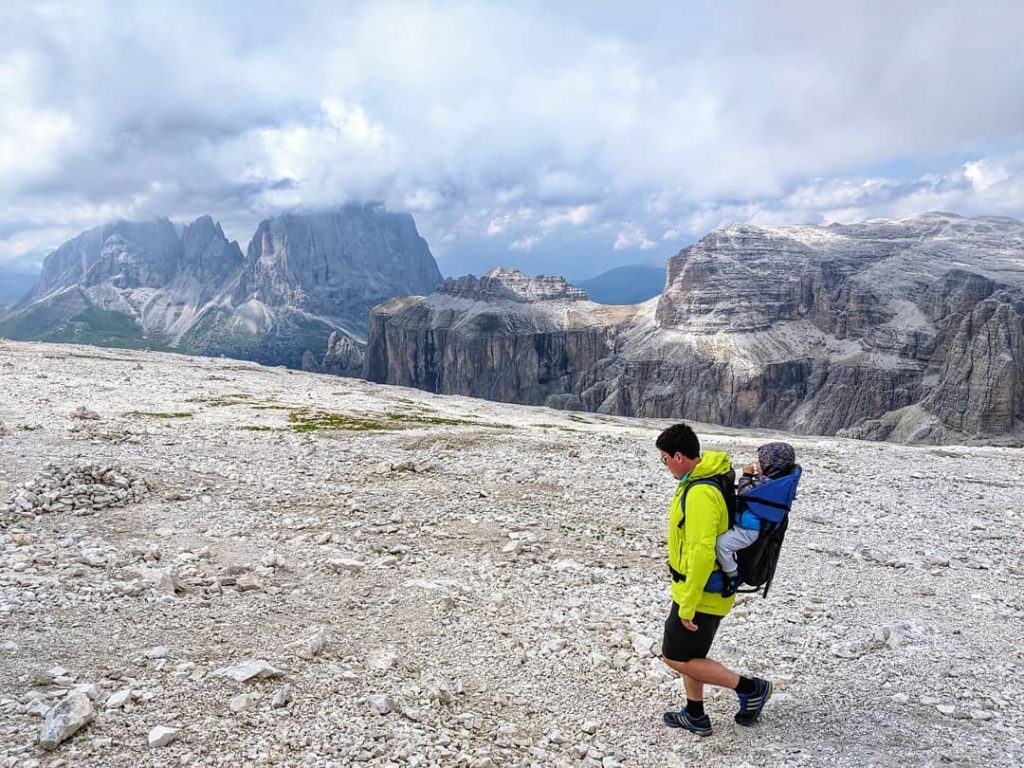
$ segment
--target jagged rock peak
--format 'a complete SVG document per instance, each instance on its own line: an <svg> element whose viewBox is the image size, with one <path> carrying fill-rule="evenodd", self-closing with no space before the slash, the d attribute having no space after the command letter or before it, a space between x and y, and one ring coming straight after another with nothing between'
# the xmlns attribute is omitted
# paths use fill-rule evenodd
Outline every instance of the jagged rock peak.
<svg viewBox="0 0 1024 768"><path fill-rule="evenodd" d="M249 245L247 256L249 274L240 287L242 293L252 295L268 306L289 306L330 317L345 316L362 327L370 307L395 295L426 295L433 291L442 278L427 244L419 234L411 214L389 212L380 204L349 204L340 208L318 212L282 214L261 222Z"/></svg>
<svg viewBox="0 0 1024 768"><path fill-rule="evenodd" d="M497 266L478 279L473 275L447 279L438 287L438 293L477 300L509 300L522 303L530 303L554 300L589 301L586 292L572 285L562 277L541 275L531 278L517 269Z"/></svg>
<svg viewBox="0 0 1024 768"><path fill-rule="evenodd" d="M46 257L36 295L41 296L76 285L93 286L108 283L120 289L147 288L163 288L184 270L191 271L201 280L219 277L241 264L243 259L237 244L228 242L219 224L208 216L203 216L188 224L176 225L164 217L141 221L118 220L87 230L61 246Z"/></svg>

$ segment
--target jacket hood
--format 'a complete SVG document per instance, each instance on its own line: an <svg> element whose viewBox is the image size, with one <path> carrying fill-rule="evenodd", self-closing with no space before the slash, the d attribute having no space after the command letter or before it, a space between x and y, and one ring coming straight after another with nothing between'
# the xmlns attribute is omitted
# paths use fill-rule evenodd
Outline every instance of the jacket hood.
<svg viewBox="0 0 1024 768"><path fill-rule="evenodd" d="M727 453L720 451L706 451L701 454L701 461L691 472L689 479L693 480L710 477L727 472L731 469L731 463Z"/></svg>

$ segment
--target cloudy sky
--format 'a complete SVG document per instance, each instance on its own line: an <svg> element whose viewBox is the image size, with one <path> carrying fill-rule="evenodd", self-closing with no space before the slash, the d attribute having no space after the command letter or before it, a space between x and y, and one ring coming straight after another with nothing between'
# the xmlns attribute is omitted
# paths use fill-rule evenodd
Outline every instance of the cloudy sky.
<svg viewBox="0 0 1024 768"><path fill-rule="evenodd" d="M108 220L165 215L178 222L210 213L244 249L259 220L276 212L373 199L412 213L446 275L479 273L499 263L579 279L620 264L661 261L725 222L830 223L939 210L1024 217L1024 2L655 2L230 2L56 2L12 0L0 4L0 266L25 269L72 235Z"/></svg>

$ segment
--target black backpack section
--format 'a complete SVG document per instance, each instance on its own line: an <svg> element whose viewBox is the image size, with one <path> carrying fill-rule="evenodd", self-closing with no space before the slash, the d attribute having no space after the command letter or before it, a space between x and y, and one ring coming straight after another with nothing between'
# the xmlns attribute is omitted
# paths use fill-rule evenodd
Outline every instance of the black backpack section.
<svg viewBox="0 0 1024 768"><path fill-rule="evenodd" d="M735 523L737 506L736 483L736 477L734 469L730 469L725 473L695 480L688 484L681 500L682 517L680 521L680 527L685 517L685 510L686 496L693 487L703 484L709 484L719 489L723 496L728 512L729 526L732 527Z"/></svg>
<svg viewBox="0 0 1024 768"><path fill-rule="evenodd" d="M788 514L777 524L762 523L762 528L758 538L749 546L736 552L736 557L740 583L748 584L752 589L738 589L737 592L755 593L762 589L762 596L766 598L774 577L786 531L788 526Z"/></svg>

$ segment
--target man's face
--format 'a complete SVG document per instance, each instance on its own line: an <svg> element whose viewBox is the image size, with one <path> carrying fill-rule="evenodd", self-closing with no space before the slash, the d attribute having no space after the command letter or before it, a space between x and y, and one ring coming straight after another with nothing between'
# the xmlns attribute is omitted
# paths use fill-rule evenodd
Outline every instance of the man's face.
<svg viewBox="0 0 1024 768"><path fill-rule="evenodd" d="M666 466L675 479L679 479L691 471L698 461L697 459L691 459L685 456L680 451L673 454L669 454L659 449L662 463Z"/></svg>

